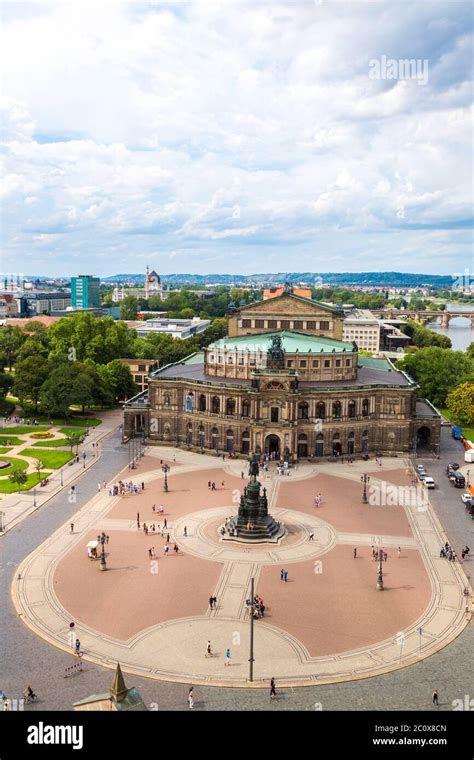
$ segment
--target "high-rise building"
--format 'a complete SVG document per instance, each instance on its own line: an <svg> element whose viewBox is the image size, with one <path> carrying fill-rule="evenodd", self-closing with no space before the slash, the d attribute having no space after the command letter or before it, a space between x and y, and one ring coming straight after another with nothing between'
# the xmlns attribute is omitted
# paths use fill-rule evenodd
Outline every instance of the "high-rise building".
<svg viewBox="0 0 474 760"><path fill-rule="evenodd" d="M71 278L71 304L74 309L81 309L96 308L100 307L100 278L89 275L81 275Z"/></svg>

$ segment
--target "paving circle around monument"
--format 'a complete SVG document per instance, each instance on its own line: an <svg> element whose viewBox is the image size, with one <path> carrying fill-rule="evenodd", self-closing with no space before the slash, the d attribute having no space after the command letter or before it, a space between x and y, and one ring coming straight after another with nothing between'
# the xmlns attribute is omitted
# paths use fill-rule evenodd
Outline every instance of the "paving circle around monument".
<svg viewBox="0 0 474 760"><path fill-rule="evenodd" d="M278 544L223 541L219 536L219 530L226 518L237 513L235 508L224 507L205 510L186 515L175 522L173 528L174 539L187 553L207 560L220 562L240 560L261 564L277 564L303 561L318 557L333 548L337 542L337 533L328 523L314 516L292 510L279 508L272 509L274 517L285 525L287 533ZM185 542L182 538L185 525L189 534ZM315 537L310 540L311 533Z"/></svg>

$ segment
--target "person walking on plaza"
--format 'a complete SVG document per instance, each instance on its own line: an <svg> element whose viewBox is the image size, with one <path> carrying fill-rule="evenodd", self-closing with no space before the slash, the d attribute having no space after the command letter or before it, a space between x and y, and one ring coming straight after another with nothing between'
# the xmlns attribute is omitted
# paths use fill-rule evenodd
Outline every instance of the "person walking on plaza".
<svg viewBox="0 0 474 760"><path fill-rule="evenodd" d="M356 546L353 550L353 557L354 559L357 558L357 550Z"/></svg>
<svg viewBox="0 0 474 760"><path fill-rule="evenodd" d="M77 655L79 655L81 648L80 640L78 639L76 639L75 644L75 651Z"/></svg>
<svg viewBox="0 0 474 760"><path fill-rule="evenodd" d="M287 583L288 581L288 576L289 574L287 570L285 570L284 573L284 582Z"/></svg>
<svg viewBox="0 0 474 760"><path fill-rule="evenodd" d="M276 697L276 688L275 681L274 677L271 678L270 687L270 697L271 699L275 699Z"/></svg>
<svg viewBox="0 0 474 760"><path fill-rule="evenodd" d="M164 528L166 531L167 527L167 520L165 517L164 522Z"/></svg>
<svg viewBox="0 0 474 760"><path fill-rule="evenodd" d="M208 640L206 648L206 657L211 657L212 655L211 643L210 640Z"/></svg>
<svg viewBox="0 0 474 760"><path fill-rule="evenodd" d="M280 577L281 581L284 581L284 573L285 573L284 569L281 569L281 572Z"/></svg>
<svg viewBox="0 0 474 760"><path fill-rule="evenodd" d="M188 705L191 710L192 708L193 710L194 706L193 688L192 686L189 690L188 695Z"/></svg>
<svg viewBox="0 0 474 760"><path fill-rule="evenodd" d="M438 692L437 689L435 689L432 694L432 702L433 706L439 706Z"/></svg>
<svg viewBox="0 0 474 760"><path fill-rule="evenodd" d="M314 539L314 534L312 531L309 535L309 541L313 541Z"/></svg>
<svg viewBox="0 0 474 760"><path fill-rule="evenodd" d="M397 549L397 557L400 558L401 554L401 549L400 545Z"/></svg>
<svg viewBox="0 0 474 760"><path fill-rule="evenodd" d="M230 664L231 653L230 652L230 648L228 648L226 649L225 660L225 666L229 666Z"/></svg>
<svg viewBox="0 0 474 760"><path fill-rule="evenodd" d="M187 526L184 526L184 532L183 530L184 537L187 537Z"/></svg>
<svg viewBox="0 0 474 760"><path fill-rule="evenodd" d="M167 543L164 548L164 552L165 556L168 554L169 550L169 546Z"/></svg>

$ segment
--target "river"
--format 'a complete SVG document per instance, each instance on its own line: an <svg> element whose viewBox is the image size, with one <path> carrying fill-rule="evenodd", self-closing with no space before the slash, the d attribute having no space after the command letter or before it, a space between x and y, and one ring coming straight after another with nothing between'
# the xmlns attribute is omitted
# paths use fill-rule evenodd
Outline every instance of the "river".
<svg viewBox="0 0 474 760"><path fill-rule="evenodd" d="M446 328L441 327L440 322L436 321L431 322L426 325L432 331L448 336L451 340L453 349L465 351L470 343L474 341L474 329L468 320L455 318L451 320L449 326ZM447 310L452 311L460 312L461 315L463 311L474 311L474 306L466 304L447 304Z"/></svg>

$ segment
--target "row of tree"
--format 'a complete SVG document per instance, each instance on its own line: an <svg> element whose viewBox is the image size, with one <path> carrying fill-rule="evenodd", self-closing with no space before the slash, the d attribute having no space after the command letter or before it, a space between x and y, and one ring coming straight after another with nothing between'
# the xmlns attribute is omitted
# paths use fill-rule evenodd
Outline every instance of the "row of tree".
<svg viewBox="0 0 474 760"><path fill-rule="evenodd" d="M146 319L146 311L164 311L172 319L185 319L199 316L204 319L220 317L225 317L232 308L245 305L261 298L261 291L219 286L212 296L204 298L191 289L186 289L170 292L166 299L162 300L160 296L151 296L147 299L137 297L131 294L126 296L120 304L120 317L124 320L132 320L136 318L138 313L143 313ZM107 300L104 305L110 300L106 296Z"/></svg>

